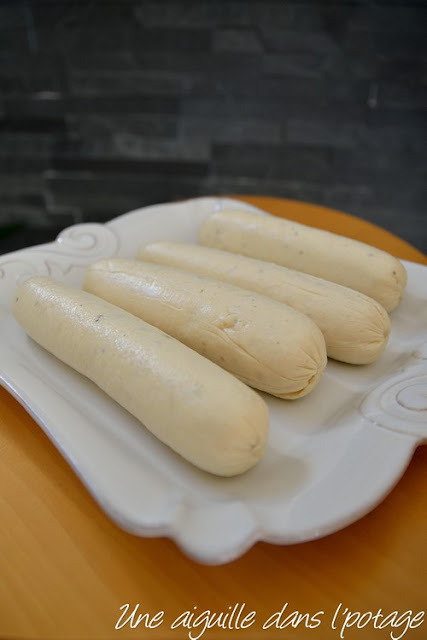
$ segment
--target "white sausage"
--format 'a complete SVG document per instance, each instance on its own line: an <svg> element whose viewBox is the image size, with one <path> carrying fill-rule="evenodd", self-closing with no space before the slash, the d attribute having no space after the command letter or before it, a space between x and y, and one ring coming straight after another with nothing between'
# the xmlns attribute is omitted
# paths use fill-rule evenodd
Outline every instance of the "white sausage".
<svg viewBox="0 0 427 640"><path fill-rule="evenodd" d="M357 291L326 280L271 263L204 246L169 242L157 242L142 247L137 255L139 259L188 270L194 273L219 280L263 294L288 305L307 315L318 325L324 336L329 357L353 364L366 364L375 361L385 349L390 331L390 319L383 307L375 300Z"/></svg>
<svg viewBox="0 0 427 640"><path fill-rule="evenodd" d="M24 281L17 289L13 305L14 317L34 340L58 358L91 380L144 424L155 436L193 464L208 472L224 476L238 475L255 465L262 455L268 434L268 410L261 397L237 379L219 367L164 333L130 314L88 293L74 289L50 278L37 276Z"/></svg>
<svg viewBox="0 0 427 640"><path fill-rule="evenodd" d="M323 335L319 329L308 317L293 309L264 296L224 283L192 274L186 271L135 260L110 259L100 261L87 269L84 281L85 289L123 308L168 333L226 369L251 386L282 398L293 399L306 394L317 384L326 365L326 350Z"/></svg>
<svg viewBox="0 0 427 640"><path fill-rule="evenodd" d="M388 311L393 310L401 300L407 279L406 270L401 262L386 252L355 240L326 231L273 216L240 211L224 211L213 213L200 228L199 240L201 244L275 263L341 284L359 291L375 299Z"/></svg>

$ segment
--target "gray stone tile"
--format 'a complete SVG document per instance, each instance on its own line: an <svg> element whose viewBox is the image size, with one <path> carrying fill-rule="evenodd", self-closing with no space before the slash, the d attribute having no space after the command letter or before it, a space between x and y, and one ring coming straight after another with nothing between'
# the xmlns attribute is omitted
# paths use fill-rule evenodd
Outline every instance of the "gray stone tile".
<svg viewBox="0 0 427 640"><path fill-rule="evenodd" d="M122 28L132 21L134 0L98 0L94 2L62 0L37 0L27 3L32 13L34 23L37 29L45 29L49 31L56 28L79 30L83 27L96 25L99 30L112 27Z"/></svg>
<svg viewBox="0 0 427 640"><path fill-rule="evenodd" d="M98 93L94 95L68 96L64 97L63 108L66 113L77 115L82 114L102 114L106 113L137 114L145 113L160 114L178 114L180 110L180 101L176 96L150 94L146 95L134 93L126 94L115 93L104 95Z"/></svg>
<svg viewBox="0 0 427 640"><path fill-rule="evenodd" d="M239 74L248 70L257 71L261 71L262 67L262 58L261 53L228 51L224 52L201 52L196 55L188 52L175 52L171 57L170 53L160 51L154 53L146 50L141 46L133 51L137 65L144 70L166 70L170 72L183 72L191 74L192 72L208 74L215 73L223 73L227 76L233 74L238 78Z"/></svg>
<svg viewBox="0 0 427 640"><path fill-rule="evenodd" d="M64 71L60 57L55 58L51 56L28 51L23 48L18 51L0 51L0 87L5 94L31 94L46 91L61 91L64 89L63 78ZM1 30L0 32L0 42L1 40Z"/></svg>
<svg viewBox="0 0 427 640"><path fill-rule="evenodd" d="M165 27L172 25L180 27L226 27L231 25L235 28L257 27L261 24L280 26L284 24L288 25L292 19L294 14L293 9L290 3L265 2L259 1L243 2L228 0L224 2L144 2L135 8L135 15L141 23L148 26Z"/></svg>
<svg viewBox="0 0 427 640"><path fill-rule="evenodd" d="M171 26L160 28L146 28L142 27L133 31L132 36L132 47L134 50L140 48L146 52L173 52L197 54L201 52L210 52L212 49L212 30L209 28L188 28L182 27Z"/></svg>
<svg viewBox="0 0 427 640"><path fill-rule="evenodd" d="M57 143L58 139L56 135L43 132L39 133L25 132L8 132L2 131L0 134L0 170L5 172L22 171L23 173L43 170L49 166L54 148Z"/></svg>
<svg viewBox="0 0 427 640"><path fill-rule="evenodd" d="M161 161L181 163L183 167L176 167L181 174L186 165L189 171L193 165L205 167L210 157L210 143L206 138L186 136L182 134L175 135L175 123L173 119L154 114L145 116L141 115L137 116L133 115L128 119L107 114L70 118L69 137L55 146L55 163L61 162L61 158L76 165L79 161L86 164L95 161L102 164L103 160L111 166L117 160L117 171L125 160L135 161L135 171L139 162Z"/></svg>
<svg viewBox="0 0 427 640"><path fill-rule="evenodd" d="M205 139L210 142L225 142L232 143L255 142L277 144L281 142L281 125L277 122L264 120L263 118L223 117L207 116L209 117L190 116L192 117L182 116L179 121L179 136L186 140L195 138L199 140Z"/></svg>
<svg viewBox="0 0 427 640"><path fill-rule="evenodd" d="M21 92L11 93L7 92L3 99L3 116L5 120L9 118L13 120L46 120L59 121L64 119L66 108L64 99L62 93L46 92L35 94L30 94Z"/></svg>
<svg viewBox="0 0 427 640"><path fill-rule="evenodd" d="M284 135L286 140L290 143L300 145L312 145L324 147L324 146L353 149L358 142L360 125L355 120L350 118L332 119L326 117L323 119L317 118L313 120L306 118L288 118L284 127Z"/></svg>
<svg viewBox="0 0 427 640"><path fill-rule="evenodd" d="M145 27L164 27L175 26L178 28L198 28L209 27L220 23L222 12L225 10L221 3L211 2L159 2L154 1L135 3L134 12L134 17L137 22Z"/></svg>
<svg viewBox="0 0 427 640"><path fill-rule="evenodd" d="M197 96L184 97L181 101L181 114L185 117L211 117L215 113L215 117L256 118L258 117L270 120L274 119L282 121L286 114L286 105L285 101L267 97L254 97L249 100L245 97L227 96L229 95L218 96L213 96L201 97Z"/></svg>
<svg viewBox="0 0 427 640"><path fill-rule="evenodd" d="M269 53L264 55L263 60L263 71L268 75L287 77L293 75L299 76L303 78L321 78L327 73L331 66L331 56L327 53L320 56L314 52L305 50L300 50L284 54L282 53Z"/></svg>
<svg viewBox="0 0 427 640"><path fill-rule="evenodd" d="M263 45L259 34L256 29L233 28L219 28L214 31L213 40L213 51L225 51L246 52L250 53L263 51Z"/></svg>
<svg viewBox="0 0 427 640"><path fill-rule="evenodd" d="M83 114L76 116L72 115L67 117L67 128L69 136L73 140L102 139L113 139L116 135L121 134L130 135L135 137L158 138L174 138L177 130L177 120L175 116L167 114L158 114L154 113L150 114L129 114L125 116L119 113L91 114Z"/></svg>
<svg viewBox="0 0 427 640"><path fill-rule="evenodd" d="M77 72L95 72L99 71L104 72L114 72L143 71L136 66L136 64L130 48L123 51L112 50L108 51L96 51L77 50L67 51L65 56L66 64L68 73Z"/></svg>
<svg viewBox="0 0 427 640"><path fill-rule="evenodd" d="M11 53L29 52L30 50L27 27L25 25L1 30L0 33L0 54Z"/></svg>
<svg viewBox="0 0 427 640"><path fill-rule="evenodd" d="M43 204L39 206L35 205L27 204L23 202L16 202L14 203L8 203L0 208L0 228L10 225L29 223L35 226L47 226L50 222L48 214Z"/></svg>
<svg viewBox="0 0 427 640"><path fill-rule="evenodd" d="M378 67L378 75L380 86L383 82L394 84L425 87L427 83L427 58L412 58L408 56L396 56L392 58L381 58Z"/></svg>
<svg viewBox="0 0 427 640"><path fill-rule="evenodd" d="M413 32L402 29L395 32L380 31L373 33L373 38L378 55L387 57L402 56L420 57L425 58L427 55L427 45L426 30Z"/></svg>
<svg viewBox="0 0 427 640"><path fill-rule="evenodd" d="M14 29L26 28L26 15L25 8L22 3L4 2L0 7L0 33L2 34L6 31L10 31Z"/></svg>
<svg viewBox="0 0 427 640"><path fill-rule="evenodd" d="M175 169L181 173L189 170L185 162L193 162L196 167L199 166L202 173L206 173L206 165L209 159L210 153L210 147L209 142L204 139L185 137L173 139L157 139L129 134L124 133L120 134L115 134L114 140L115 148L119 154L127 157L163 161L174 161L178 163L182 162L182 166ZM199 173L197 168L194 170Z"/></svg>
<svg viewBox="0 0 427 640"><path fill-rule="evenodd" d="M261 177L267 180L271 179L304 180L305 176L310 176L311 181L327 181L331 180L332 155L329 149L308 146L284 145L280 147L258 144L221 145L213 145L212 163L214 172L219 175Z"/></svg>
<svg viewBox="0 0 427 640"><path fill-rule="evenodd" d="M189 75L182 72L173 72L162 70L149 70L128 69L124 70L72 70L69 74L69 83L71 91L74 96L86 96L111 95L115 96L126 95L137 95L178 96L190 93L192 86L193 80Z"/></svg>
<svg viewBox="0 0 427 640"><path fill-rule="evenodd" d="M422 108L401 109L397 108L388 108L380 105L375 108L366 109L365 120L368 126L375 127L378 131L383 130L390 133L394 128L397 132L406 130L413 133L417 130L422 133L426 126L426 110Z"/></svg>
<svg viewBox="0 0 427 640"><path fill-rule="evenodd" d="M198 194L200 181L193 178L178 178L172 174L166 181L164 174L114 174L98 172L58 171L50 171L45 174L45 183L46 197L49 201L49 207L54 212L57 206L80 207L84 220L102 222L135 208L152 204L192 197Z"/></svg>
<svg viewBox="0 0 427 640"><path fill-rule="evenodd" d="M427 122L427 86L422 86L407 82L403 83L391 82L384 82L379 84L378 95L378 99L380 106L387 108L403 110L425 110L426 124Z"/></svg>
<svg viewBox="0 0 427 640"><path fill-rule="evenodd" d="M332 37L326 31L319 31L297 32L293 30L279 29L272 24L269 29L265 29L261 30L261 36L265 52L270 53L294 54L295 52L310 53L317 55L337 55L339 52L339 47Z"/></svg>
<svg viewBox="0 0 427 640"><path fill-rule="evenodd" d="M427 7L423 6L423 2L414 2L412 7L410 2L386 2L378 3L360 4L354 12L352 17L351 28L357 30L392 32L427 32Z"/></svg>
<svg viewBox="0 0 427 640"><path fill-rule="evenodd" d="M68 153L54 154L49 166L56 170L64 171L71 171L105 172L113 175L131 174L140 175L154 173L162 174L166 181L171 175L184 177L203 176L208 172L208 165L204 162L175 156L168 158L163 154L159 157L145 153L142 159L135 151L131 156L133 148L130 152L127 146L122 155L92 154ZM128 146L132 146L129 141Z"/></svg>

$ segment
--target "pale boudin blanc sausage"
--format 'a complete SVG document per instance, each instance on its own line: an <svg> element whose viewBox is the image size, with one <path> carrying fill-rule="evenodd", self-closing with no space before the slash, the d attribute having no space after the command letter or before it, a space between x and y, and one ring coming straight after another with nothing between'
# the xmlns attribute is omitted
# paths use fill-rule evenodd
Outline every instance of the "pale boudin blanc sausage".
<svg viewBox="0 0 427 640"><path fill-rule="evenodd" d="M86 292L71 288L62 283L47 277L35 276L18 285L13 305L15 318L35 341L61 360L86 376L138 419L157 437L186 459L203 470L222 476L230 476L242 473L257 463L263 453L268 433L268 411L265 403L258 394L221 368L156 328L117 307Z"/></svg>
<svg viewBox="0 0 427 640"><path fill-rule="evenodd" d="M247 212L222 210L209 216L201 226L199 237L200 244L260 259L298 270L357 290L375 299L388 311L393 310L401 300L407 279L406 271L402 263L388 253L358 241L323 230L273 216Z"/></svg>
<svg viewBox="0 0 427 640"><path fill-rule="evenodd" d="M322 333L311 319L288 306L250 291L174 268L134 260L111 259L99 261L87 269L83 285L85 289L123 308L164 331L223 367L251 386L281 398L294 399L308 393L319 381L326 365L326 349Z"/></svg>
<svg viewBox="0 0 427 640"><path fill-rule="evenodd" d="M141 247L137 257L143 260L188 270L195 273L222 281L263 294L288 305L308 315L320 328L324 336L329 357L352 364L366 364L375 361L385 349L390 331L390 318L382 306L375 300L357 291L329 281L268 262L204 246L169 242L157 242Z"/></svg>

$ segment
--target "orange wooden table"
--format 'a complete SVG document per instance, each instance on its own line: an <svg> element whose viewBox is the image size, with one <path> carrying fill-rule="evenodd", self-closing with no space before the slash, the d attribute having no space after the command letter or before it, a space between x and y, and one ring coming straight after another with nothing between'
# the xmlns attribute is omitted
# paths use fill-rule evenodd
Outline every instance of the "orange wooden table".
<svg viewBox="0 0 427 640"><path fill-rule="evenodd" d="M276 546L260 542L241 558L227 565L212 567L199 565L186 557L168 539L142 539L121 531L105 516L41 430L25 411L4 389L0 387L0 638L52 640L108 640L112 638L188 638L189 629L170 629L170 623L184 611L229 611L228 607L245 604L245 612L256 611L256 622L248 628L235 631L210 629L200 637L220 640L231 637L254 638L301 638L328 639L339 638L339 629L333 629L330 622L339 604L353 611L389 614L396 610L402 615L409 610L415 613L427 609L425 577L427 570L427 446L419 447L403 477L383 502L371 513L339 532L316 541L293 546ZM408 244L376 226L349 215L310 205L280 199L242 196L244 200L273 213L359 239L389 251L400 258L427 264L427 258ZM312 616L323 610L322 624L309 630L304 627L262 630L262 622L287 603L289 612L298 611ZM147 629L142 621L134 630L128 626L115 630L122 605L127 603L152 616L164 610L163 625ZM398 639L405 627L393 629L349 628L343 637L350 640L390 638L391 630ZM409 629L401 638L418 639L427 637L427 620L417 628Z"/></svg>

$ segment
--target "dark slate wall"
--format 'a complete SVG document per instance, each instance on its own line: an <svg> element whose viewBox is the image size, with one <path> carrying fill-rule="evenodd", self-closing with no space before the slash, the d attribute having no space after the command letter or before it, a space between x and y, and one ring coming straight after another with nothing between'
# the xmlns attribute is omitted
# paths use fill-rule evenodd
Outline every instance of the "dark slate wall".
<svg viewBox="0 0 427 640"><path fill-rule="evenodd" d="M179 198L226 193L260 194L289 197L335 207L380 224L421 249L427 250L427 2L370 1L366 2L238 1L133 0L51 1L18 1L0 3L0 251L50 238L63 226L82 221L105 221L132 208Z"/></svg>

